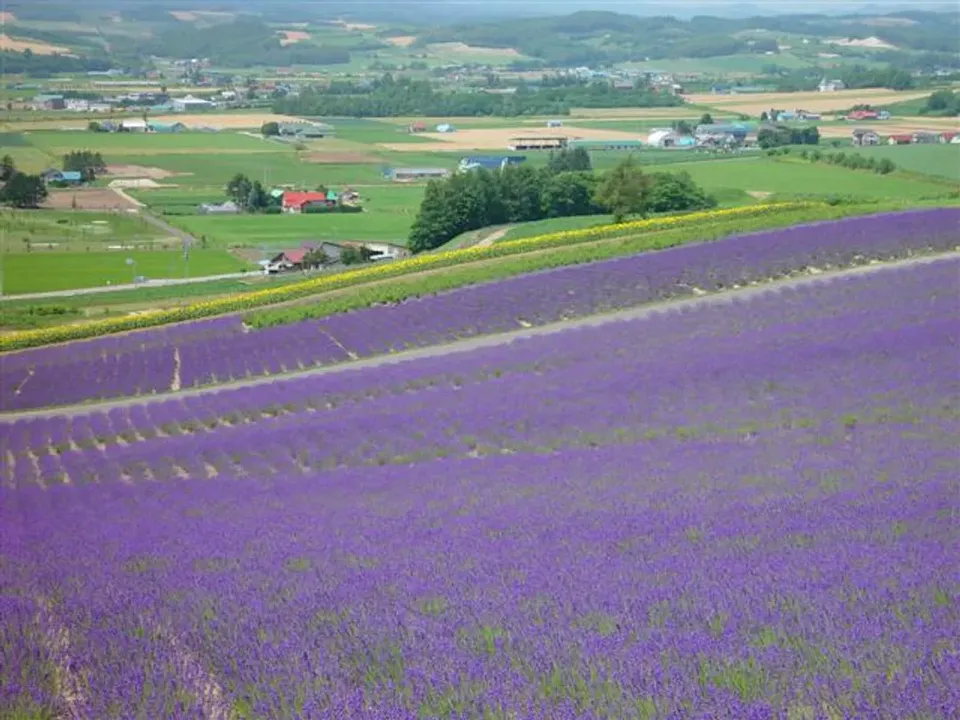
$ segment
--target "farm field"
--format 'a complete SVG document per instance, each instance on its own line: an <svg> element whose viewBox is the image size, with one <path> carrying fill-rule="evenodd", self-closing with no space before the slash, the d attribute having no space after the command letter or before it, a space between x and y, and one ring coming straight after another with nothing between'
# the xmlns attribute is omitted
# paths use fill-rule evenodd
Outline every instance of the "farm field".
<svg viewBox="0 0 960 720"><path fill-rule="evenodd" d="M167 239L165 234L136 215L115 213L58 211L27 211L4 209L0 211L0 232L4 233L6 239L3 252L22 250L28 243L35 248L42 248L45 253L49 250L47 246L53 244L57 250L70 250L105 249L107 245L118 244L130 245L162 242Z"/></svg>
<svg viewBox="0 0 960 720"><path fill-rule="evenodd" d="M32 132L28 136L30 144L48 153L58 156L79 148L102 153L111 156L123 155L221 153L239 154L250 153L291 153L291 149L276 143L234 132L133 133L98 133L85 131Z"/></svg>
<svg viewBox="0 0 960 720"><path fill-rule="evenodd" d="M278 719L438 716L455 703L473 716L521 712L528 718L681 716L692 705L708 716L764 717L772 710L829 706L841 713L906 717L956 709L954 645L957 613L952 546L957 543L956 411L956 259L755 293L734 303L720 299L491 347L381 366L190 397L2 422L9 461L0 475L0 525L12 542L0 570L5 588L0 658L19 673L0 675L4 699L22 715L55 714L67 682L76 713L104 719L241 713ZM175 383L174 354L150 370Z"/></svg>
<svg viewBox="0 0 960 720"><path fill-rule="evenodd" d="M890 198L897 197L915 199L945 195L951 189L937 182L894 175L885 176L818 163L783 161L763 157L761 158L683 163L679 168L709 191L732 189L758 194L766 193L790 195L828 195L855 196L865 198Z"/></svg>
<svg viewBox="0 0 960 720"><path fill-rule="evenodd" d="M167 220L196 236L205 236L211 244L221 248L236 247L285 249L299 248L304 241L382 241L405 245L410 227L415 216L416 204L399 209L382 207L378 210L373 207L360 214L320 214L245 216L169 216ZM419 194L410 198L419 202Z"/></svg>
<svg viewBox="0 0 960 720"><path fill-rule="evenodd" d="M25 252L6 253L3 257L3 289L5 294L17 294L55 291L115 284L130 284L135 275L154 279L161 278L192 277L232 273L252 269L250 265L221 250L192 250L186 263L180 250L123 250L62 251L37 250L29 253ZM132 267L125 262L128 258L136 262Z"/></svg>
<svg viewBox="0 0 960 720"><path fill-rule="evenodd" d="M790 109L799 108L814 112L826 112L836 110L846 110L858 104L883 105L927 96L930 92L918 91L894 91L883 89L862 89L860 90L845 90L825 93L815 92L730 94L696 93L684 96L688 102L734 112L744 113L754 117L774 107Z"/></svg>
<svg viewBox="0 0 960 720"><path fill-rule="evenodd" d="M856 152L868 157L887 158L896 163L899 168L906 171L923 174L943 177L960 183L960 145L911 145L909 146L882 146L857 148Z"/></svg>
<svg viewBox="0 0 960 720"><path fill-rule="evenodd" d="M849 139L854 127L868 127L874 130L884 138L893 134L911 134L915 132L924 130L936 132L960 131L960 119L954 118L898 117L888 121L865 124L844 123L824 124L820 129L821 135L826 138L832 138L837 137Z"/></svg>

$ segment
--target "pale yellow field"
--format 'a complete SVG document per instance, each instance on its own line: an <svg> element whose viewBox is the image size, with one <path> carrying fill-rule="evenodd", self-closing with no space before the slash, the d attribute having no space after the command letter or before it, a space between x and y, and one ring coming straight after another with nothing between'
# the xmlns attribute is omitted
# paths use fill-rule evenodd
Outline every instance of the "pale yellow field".
<svg viewBox="0 0 960 720"><path fill-rule="evenodd" d="M0 50L6 51L21 52L29 49L36 55L68 54L71 52L69 48L58 46L35 40L26 40L13 38L5 34L0 34Z"/></svg>
<svg viewBox="0 0 960 720"><path fill-rule="evenodd" d="M193 22L202 19L214 19L227 20L235 17L234 13L218 11L210 11L196 10L194 11L171 11L170 15L179 20L186 22Z"/></svg>
<svg viewBox="0 0 960 720"><path fill-rule="evenodd" d="M680 105L675 107L637 108L572 108L570 117L578 119L605 120L636 120L687 119L691 118L698 119L702 114L701 110ZM714 117L722 117L724 113L713 113ZM737 113L731 111L727 112L732 115Z"/></svg>
<svg viewBox="0 0 960 720"><path fill-rule="evenodd" d="M312 39L309 33L301 31L278 31L278 34L282 35L280 43L284 46Z"/></svg>
<svg viewBox="0 0 960 720"><path fill-rule="evenodd" d="M900 92L883 89L863 89L821 93L817 92L777 93L758 93L739 95L721 95L709 93L690 94L683 97L690 103L714 107L733 112L756 115L771 108L792 109L798 108L816 112L823 112L846 109L858 104L882 105L928 96L930 91L918 91Z"/></svg>
<svg viewBox="0 0 960 720"><path fill-rule="evenodd" d="M521 55L515 48L499 48L476 46L471 46L461 42L449 42L445 43L436 43L428 45L428 49L433 52L452 53L456 54L485 55L504 57L518 57Z"/></svg>
<svg viewBox="0 0 960 720"><path fill-rule="evenodd" d="M384 38L385 41L397 47L407 47L411 45L416 41L416 36L395 36Z"/></svg>
<svg viewBox="0 0 960 720"><path fill-rule="evenodd" d="M151 120L163 123L181 122L189 128L198 127L210 127L220 129L259 129L265 122L294 122L298 119L291 116L267 113L222 114L214 113L200 113L196 114L175 114L151 117Z"/></svg>
<svg viewBox="0 0 960 720"><path fill-rule="evenodd" d="M430 143L386 143L379 146L392 150L404 152L419 152L497 149L505 150L511 138L524 137L565 137L569 139L606 140L636 140L641 139L639 135L621 131L566 126L558 128L544 128L535 130L530 127L498 128L466 128L453 133L437 133L425 132L417 136L434 141Z"/></svg>
<svg viewBox="0 0 960 720"><path fill-rule="evenodd" d="M918 131L930 131L935 132L960 131L960 118L932 118L918 117L916 118L900 118L887 122L870 122L856 123L852 122L842 125L821 126L818 128L821 136L828 138L849 138L854 128L867 128L873 130L883 137L900 134L911 134Z"/></svg>

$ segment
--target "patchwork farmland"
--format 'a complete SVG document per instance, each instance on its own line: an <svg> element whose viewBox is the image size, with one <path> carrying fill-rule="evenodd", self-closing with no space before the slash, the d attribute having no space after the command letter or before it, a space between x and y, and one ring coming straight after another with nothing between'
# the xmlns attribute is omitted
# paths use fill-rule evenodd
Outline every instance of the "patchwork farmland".
<svg viewBox="0 0 960 720"><path fill-rule="evenodd" d="M457 3L424 8L399 0L386 11L299 5L162 9L104 0L96 8L17 5L0 12L3 42L32 43L37 52L0 50L8 76L0 97L0 399L0 720L330 720L836 720L840 718L943 720L960 717L960 524L960 283L960 169L955 17L945 12L678 19L595 12L485 22Z"/></svg>

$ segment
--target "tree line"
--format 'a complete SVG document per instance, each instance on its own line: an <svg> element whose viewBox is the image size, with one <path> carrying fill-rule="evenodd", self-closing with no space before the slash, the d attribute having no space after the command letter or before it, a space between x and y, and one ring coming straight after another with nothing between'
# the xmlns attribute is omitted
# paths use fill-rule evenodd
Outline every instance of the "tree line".
<svg viewBox="0 0 960 720"><path fill-rule="evenodd" d="M430 182L411 230L408 245L414 253L438 247L461 233L493 225L533 221L548 218L612 213L615 222L622 222L627 216L701 209L715 206L716 202L685 173L644 173L631 155L609 172L601 175L591 170L587 153L581 149L561 151L553 155L545 168L534 168L525 164L512 165L493 171L482 169L458 173L444 180Z"/></svg>
<svg viewBox="0 0 960 720"><path fill-rule="evenodd" d="M49 196L46 186L41 176L24 173L18 170L12 157L7 154L0 159L0 204L8 205L17 208L36 208Z"/></svg>
<svg viewBox="0 0 960 720"><path fill-rule="evenodd" d="M615 89L607 82L582 82L572 85L532 88L521 83L515 93L507 94L462 91L440 92L428 81L394 76L389 73L370 83L336 83L327 88L306 88L298 96L278 98L272 107L276 113L299 115L361 117L418 116L442 117L469 116L568 115L571 107L648 107L681 105L683 100L670 94L656 92L642 86L631 89Z"/></svg>
<svg viewBox="0 0 960 720"><path fill-rule="evenodd" d="M792 127L784 125L776 125L772 127L765 127L758 131L757 142L760 147L764 149L793 145L818 145L820 141L820 134L818 128L814 126L800 127Z"/></svg>
<svg viewBox="0 0 960 720"><path fill-rule="evenodd" d="M73 171L80 172L84 182L92 182L98 174L103 174L106 170L106 164L100 152L95 152L86 150L70 151L63 156L63 169L66 171Z"/></svg>
<svg viewBox="0 0 960 720"><path fill-rule="evenodd" d="M877 158L873 156L865 157L857 153L833 152L827 152L802 150L798 153L800 158L814 163L823 162L844 167L850 169L871 171L884 176L897 170L897 165L888 158ZM773 154L789 154L790 148L780 148L769 152Z"/></svg>

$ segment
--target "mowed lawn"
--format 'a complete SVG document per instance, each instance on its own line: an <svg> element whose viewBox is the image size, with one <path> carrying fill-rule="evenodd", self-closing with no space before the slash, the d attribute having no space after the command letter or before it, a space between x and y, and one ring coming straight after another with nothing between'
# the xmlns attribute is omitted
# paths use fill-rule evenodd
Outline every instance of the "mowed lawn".
<svg viewBox="0 0 960 720"><path fill-rule="evenodd" d="M856 196L866 198L888 198L917 199L944 195L951 190L942 184L894 175L879 175L870 171L853 170L822 163L809 163L801 161L780 161L770 158L764 158L682 163L677 170L687 172L708 191L719 191L729 189L790 195L822 195Z"/></svg>
<svg viewBox="0 0 960 720"><path fill-rule="evenodd" d="M235 131L164 133L101 133L86 131L38 131L26 134L31 145L54 155L62 155L73 150L88 150L102 153L107 160L116 155L157 154L238 153L291 153L291 149L279 143L245 135Z"/></svg>
<svg viewBox="0 0 960 720"><path fill-rule="evenodd" d="M280 248L299 247L301 242L314 240L341 241L378 241L405 244L424 193L423 186L397 186L362 189L361 196L365 211L361 213L243 215L224 215L168 216L165 220L184 229L197 237L205 236L208 242L223 248L239 246Z"/></svg>
<svg viewBox="0 0 960 720"><path fill-rule="evenodd" d="M250 265L221 250L207 249L193 249L187 262L179 250L157 251L114 251L68 252L43 250L11 253L3 255L3 289L5 294L17 294L43 292L131 283L135 275L150 279L196 277L232 273L252 269ZM126 264L128 258L135 260L136 266Z"/></svg>

